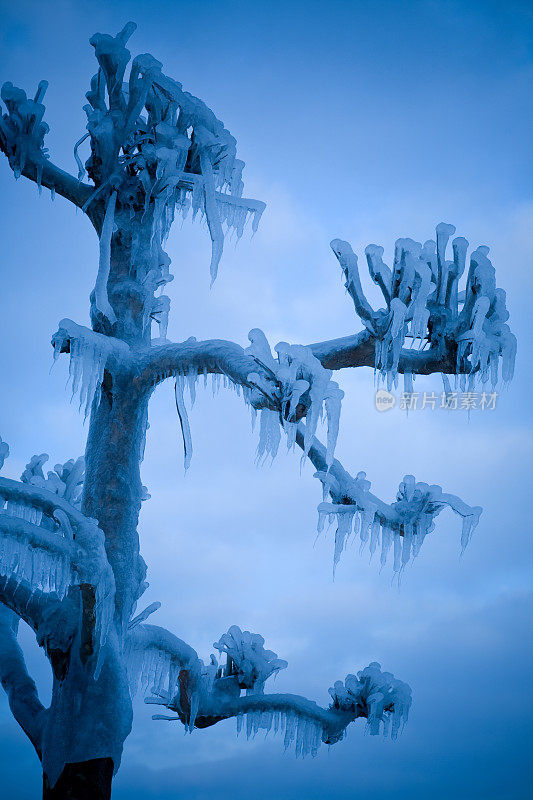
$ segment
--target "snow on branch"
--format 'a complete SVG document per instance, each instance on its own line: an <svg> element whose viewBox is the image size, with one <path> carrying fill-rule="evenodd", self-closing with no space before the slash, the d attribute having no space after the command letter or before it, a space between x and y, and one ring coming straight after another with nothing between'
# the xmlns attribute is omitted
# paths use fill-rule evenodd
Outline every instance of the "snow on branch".
<svg viewBox="0 0 533 800"><path fill-rule="evenodd" d="M365 297L359 276L356 256L348 243L337 239L330 244L340 264L357 313L374 340L374 367L390 388L400 371L406 376L433 371L454 372L460 377L461 386L472 388L475 381L497 383L501 363L501 378L505 383L512 378L517 341L509 328L505 291L496 288L494 267L488 258L488 247L478 247L471 255L463 291L460 284L466 269L468 242L462 237L455 237L452 242L453 260L446 260L448 241L455 232L454 225L440 223L436 229L436 240L429 240L422 244L409 238L397 239L392 269L383 262L383 247L370 244L365 251L370 276L382 292L386 307L375 312ZM410 347L406 348L406 340L410 340Z"/></svg>

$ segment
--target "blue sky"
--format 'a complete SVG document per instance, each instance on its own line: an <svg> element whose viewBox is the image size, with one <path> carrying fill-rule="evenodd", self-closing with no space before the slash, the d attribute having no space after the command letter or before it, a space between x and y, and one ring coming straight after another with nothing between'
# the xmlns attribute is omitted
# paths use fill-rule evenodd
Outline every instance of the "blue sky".
<svg viewBox="0 0 533 800"><path fill-rule="evenodd" d="M140 532L151 585L145 597L164 603L156 618L208 657L213 643L232 623L259 632L290 666L277 679L277 690L299 692L326 704L331 683L375 660L413 686L414 702L408 727L396 743L365 736L363 725L352 725L347 740L311 759L296 761L277 738L236 739L232 721L184 737L182 729L151 720L149 710L136 702L136 720L115 785L114 800L229 797L285 800L335 798L502 798L518 800L531 796L526 760L531 749L531 606L533 584L530 507L531 454L533 441L530 326L532 198L528 143L531 139L532 17L525 2L152 2L2 2L2 77L32 92L43 77L51 82L47 95L48 145L57 164L75 172L72 145L84 132L83 98L96 63L87 38L96 31L115 33L131 18L140 26L131 41L132 52L151 52L186 89L203 98L237 138L239 155L246 161L246 194L268 202L257 236L227 245L216 284L209 290L209 238L202 224L176 223L168 243L172 266L170 339L216 336L245 344L251 327L262 327L272 341L307 343L359 331L328 241L344 237L360 254L368 242L382 243L389 257L398 236L430 239L439 220L450 222L475 246L488 243L519 343L516 376L492 412L430 411L376 413L371 370L352 370L338 375L345 394L338 455L352 473L364 468L377 494L391 501L401 477L409 472L485 508L481 524L461 559L458 521L445 512L399 588L364 555L348 550L332 582L332 532L314 545L319 486L297 455L281 453L271 467L256 469L249 413L234 394L202 392L190 416L196 454L185 480L171 386L164 385L153 398L143 479L153 496L143 509ZM32 453L47 451L54 463L82 453L86 429L65 391L66 364L51 369L50 337L64 315L86 324L97 259L97 242L88 222L65 202L13 178L5 162L0 166L2 243L0 435L12 445L5 473L17 477ZM30 745L10 717L4 696L0 698L0 771L6 797L25 800L39 795L40 769ZM30 666L45 699L51 690L48 668L29 631L21 631ZM420 389L440 391L439 377L419 381Z"/></svg>

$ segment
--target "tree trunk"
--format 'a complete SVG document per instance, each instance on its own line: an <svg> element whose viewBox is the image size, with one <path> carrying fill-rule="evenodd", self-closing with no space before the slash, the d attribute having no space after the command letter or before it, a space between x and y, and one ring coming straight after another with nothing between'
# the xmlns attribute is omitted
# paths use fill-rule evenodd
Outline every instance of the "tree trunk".
<svg viewBox="0 0 533 800"><path fill-rule="evenodd" d="M62 742L66 764L54 787L50 787L47 775L43 774L43 800L110 800L114 761L118 763L123 743L131 728L132 711L121 645L127 624L143 586L145 567L139 553L138 520L141 503L140 465L146 427L149 394L136 392L130 370L119 368L111 374L105 371L102 388L97 394L92 410L86 452L86 470L82 510L88 517L96 518L106 537L106 552L115 577L116 591L116 610L114 631L107 636L105 661L97 681L85 671L83 630L75 654L72 649L68 672L64 679L55 682L50 726L47 732L48 760ZM117 317L116 336L131 345L142 343L144 310L144 291L132 275L131 231L119 229L112 242L111 273L108 286ZM85 756L106 754L110 756L81 761Z"/></svg>
<svg viewBox="0 0 533 800"><path fill-rule="evenodd" d="M113 771L113 762L109 757L81 762L66 764L64 769L54 787L50 787L47 776L43 773L43 800L110 800Z"/></svg>

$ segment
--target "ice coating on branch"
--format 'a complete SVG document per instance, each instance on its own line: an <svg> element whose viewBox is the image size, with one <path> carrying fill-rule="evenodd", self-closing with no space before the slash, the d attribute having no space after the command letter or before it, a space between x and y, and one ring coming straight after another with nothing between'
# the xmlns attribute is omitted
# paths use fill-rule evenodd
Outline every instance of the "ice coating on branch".
<svg viewBox="0 0 533 800"><path fill-rule="evenodd" d="M108 198L102 229L100 234L99 257L99 265L96 283L94 291L96 309L107 318L110 324L116 323L116 317L109 301L107 290L107 285L110 273L111 242L114 224L114 216L117 194L114 190Z"/></svg>
<svg viewBox="0 0 533 800"><path fill-rule="evenodd" d="M365 297L357 267L357 258L346 241L334 240L331 245L346 278L346 286L362 322L375 337L375 367L380 377L386 380L389 390L396 381L402 355L407 358L414 346L419 350L433 350L442 357L446 351L456 356L456 374L461 377L461 386L472 388L477 380L496 386L501 358L501 378L505 383L512 379L517 342L506 323L509 317L504 290L496 288L494 269L488 257L488 247L479 247L472 253L464 290L460 290L460 281L465 273L468 245L467 240L460 236L452 240L453 261L446 258L449 241L455 232L455 226L440 222L436 228L436 241L429 240L422 244L409 238L397 239L392 270L383 262L383 248L372 243L365 250L370 276L381 290L387 308L375 312Z"/></svg>
<svg viewBox="0 0 533 800"><path fill-rule="evenodd" d="M363 712L367 719L370 735L377 735L382 731L384 736L388 735L390 727L391 738L395 739L400 731L406 724L412 700L412 694L409 685L395 678L393 674L381 671L381 665L374 661L364 669L358 672L356 676L349 673L344 682L338 681L329 690L334 708L356 714Z"/></svg>
<svg viewBox="0 0 533 800"><path fill-rule="evenodd" d="M206 106L161 72L162 65L147 53L134 59L126 76L130 55L125 45L134 28L130 22L117 37L96 34L91 40L100 66L87 95L88 133L75 145L79 182L62 172L68 188L61 193L89 214L100 239L100 264L91 307L92 332L65 319L54 339L54 353L68 352L73 393L78 393L86 414L104 397L123 419L131 409L121 407L117 385L142 379L135 369L142 349L150 350L152 322L159 326L159 344L166 344L170 300L162 289L171 279L169 258L163 249L175 214L205 217L212 241L211 276L214 281L228 230L240 237L248 221L255 230L265 204L243 198L242 163L236 157L236 141ZM372 734L392 723L393 736L407 718L411 691L375 663L331 689L333 704L327 711L298 696L263 694L264 680L287 665L265 648L263 638L233 626L214 647L227 655L225 669L214 660L204 666L190 647L162 629L144 624L156 603L134 617L122 614L108 642L107 653L118 638L113 689L100 699L112 705L123 674L122 654L128 654L131 684L156 693L190 730L235 715L241 725L245 715L247 735L281 726L287 745L295 743L296 754L315 753L320 743L338 741L351 719L366 716ZM334 458L342 393L310 348L279 343L274 357L263 332L254 329L246 358L238 346L226 343L201 366L241 385L253 409L261 411L259 456L276 455L283 426L290 445L296 441L317 467L327 500L319 507L319 527L329 518L337 521L334 561L336 566L352 532L372 554L380 548L382 565L393 548L396 573L416 555L437 514L447 505L463 518L462 547L467 545L481 510L405 475L395 501L388 506L372 495L364 472L352 479ZM446 260L447 245L456 228L441 222L433 239L422 245L408 238L397 241L392 271L383 261L383 248L371 244L365 251L371 278L382 290L386 307L375 313L363 294L356 257L348 243L336 239L332 244L342 268L348 292L366 328L362 345L375 346L376 369L391 383L403 369L408 392L417 359L405 368L406 342L435 352L435 363L456 364L459 375L497 381L500 356L504 381L511 378L516 343L506 324L505 292L497 288L486 247L472 253L464 292L457 285L465 270L468 244L461 236L453 240L453 260ZM115 611L115 585L111 568L114 526L105 547L103 530L76 510L83 484L83 459L67 462L44 475L45 454L32 457L19 484L0 479L0 568L18 585L63 598L75 586L84 594L96 664L92 689L99 679L106 642ZM45 160L42 98L46 84L41 84L34 100L8 84L1 93L9 112L0 122L0 143L17 175L35 173L39 185L42 169L57 170ZM93 469L90 482L131 508L148 495L128 462L110 456L105 476ZM150 387L168 375L176 377L175 396L183 434L186 468L193 450L184 399L186 385L194 402L198 372L195 362L180 369L163 365ZM124 559L134 550L132 581L145 588L144 575L138 576L136 517L124 535ZM123 705L125 733L104 750L117 766L129 721L127 704ZM327 418L327 447L314 438L320 416ZM106 724L80 729L85 738L97 729L98 747ZM79 150L86 139L92 152L84 167ZM95 450L106 451L106 436L94 436ZM126 492L113 479L126 469ZM84 738L82 759L96 755ZM95 188L81 184L85 168ZM0 468L8 453L0 438ZM108 504L96 501L92 507L96 516ZM114 445L124 431L114 429L110 437ZM66 716L57 721L62 743ZM213 374L214 390L221 377ZM107 703L92 704L105 711Z"/></svg>
<svg viewBox="0 0 533 800"><path fill-rule="evenodd" d="M356 676L348 675L344 683L339 681L329 691L333 701L327 709L301 696L293 694L264 693L264 683L268 677L287 665L273 653L264 649L264 638L233 626L213 646L227 657L226 665L219 667L213 655L208 665L202 664L199 672L191 666L195 659L189 660L188 650L182 655L183 642L178 648L180 662L184 666L177 682L168 684L168 670L163 659L152 663L151 681L155 682L152 695L146 698L147 703L166 706L179 716L154 715L153 720L179 720L190 730L188 711L191 684L198 688L197 724L201 729L219 720L235 716L238 734L244 730L248 739L258 733L282 732L285 750L293 745L296 756L316 755L321 743L334 744L342 739L349 724L359 718L365 718L372 735L382 732L395 738L407 721L411 700L410 687L389 673L382 672L379 664L373 662ZM160 644L155 639L155 646L169 650L166 640ZM152 647L152 642L145 640L145 646Z"/></svg>
<svg viewBox="0 0 533 800"><path fill-rule="evenodd" d="M65 597L72 580L71 560L72 556L71 547L57 536L45 533L41 535L37 532L33 535L20 536L15 528L8 526L6 518L16 525L17 518L38 527L42 519L42 512L28 505L6 501L2 495L0 486L0 573L4 580L11 578L18 584L24 581L34 589L46 592L54 592L60 599Z"/></svg>
<svg viewBox="0 0 533 800"><path fill-rule="evenodd" d="M162 627L145 624L138 624L129 631L126 643L126 654L128 666L128 673L132 695L140 689L145 694L151 694L168 699L168 703L178 703L186 721L187 730L193 731L203 685L202 676L204 666L194 649Z"/></svg>
<svg viewBox="0 0 533 800"><path fill-rule="evenodd" d="M327 448L326 459L328 466L332 464L338 435L341 405L344 394L336 382L331 380L332 371L325 369L309 347L281 342L276 345L277 360L273 357L268 341L261 329L253 329L248 336L252 344L244 351L253 357L262 370L248 375L248 382L254 388L249 400L253 406L260 408L267 403L277 407L277 412L267 408L262 409L258 455L268 454L275 455L279 444L279 423L284 427L290 447L295 443L298 420L305 415L306 423L303 452L308 453L320 418L325 410L327 422Z"/></svg>
<svg viewBox="0 0 533 800"><path fill-rule="evenodd" d="M160 62L147 53L133 58L128 77L125 72L131 56L125 44L135 27L127 27L115 37L96 33L91 39L100 68L92 80L85 107L91 154L84 167L78 150L85 137L76 145L75 154L81 175L86 172L97 188L85 207L95 203L108 203L115 193L120 214L137 218L151 229L150 241L142 244L144 257L148 254L159 285L167 279L159 261L176 212L186 217L192 205L193 218L199 213L205 218L212 242L211 273L212 282L216 277L226 233L231 232L240 237L248 220L252 219L252 230L256 230L265 203L243 198L242 174L244 163L236 157L236 141L223 124L201 100L184 91L181 84L165 75ZM106 251L110 233L104 222L101 237L101 244ZM105 299L102 292L96 306L104 313ZM145 305L150 305L150 286L146 285ZM151 270L149 265L144 268L146 278ZM138 261L134 246L133 261Z"/></svg>
<svg viewBox="0 0 533 800"><path fill-rule="evenodd" d="M45 81L41 81L33 100L27 97L25 92L9 82L2 84L1 97L5 104L8 112L0 118L0 146L7 156L15 177L19 178L29 160L37 161L37 183L40 188L40 180L39 167L42 173L42 162L46 157L46 150L44 146L44 138L49 129L47 124L42 121L45 110L42 100L49 84Z"/></svg>
<svg viewBox="0 0 533 800"><path fill-rule="evenodd" d="M225 675L236 675L239 687L247 690L262 693L266 681L270 676L287 667L287 662L278 658L276 653L264 649L265 639L258 634L253 634L248 631L243 631L236 625L230 627L227 633L222 635L218 642L213 644L214 648L227 655L227 663Z"/></svg>
<svg viewBox="0 0 533 800"><path fill-rule="evenodd" d="M82 515L65 497L77 498L79 494L79 481L82 471L83 459L56 466L55 478L45 480L41 466L47 459L47 455L33 456L27 466L21 483L0 478L0 571L3 576L14 578L18 584L23 581L34 591L53 593L63 599L71 586L85 585L93 595L95 628L94 643L94 674L98 678L103 662L103 649L113 619L115 591L114 577L106 557L104 535L95 521Z"/></svg>
<svg viewBox="0 0 533 800"><path fill-rule="evenodd" d="M21 476L22 482L43 488L63 498L76 508L80 509L85 470L85 462L84 457L80 457L75 461L71 459L63 464L56 464L53 471L48 471L46 478L42 468L49 458L47 454L33 455Z"/></svg>
<svg viewBox="0 0 533 800"><path fill-rule="evenodd" d="M75 323L68 319L62 319L59 324L59 329L53 336L54 362L61 352L70 352L69 378L73 397L79 394L79 408L84 410L84 417L88 416L101 385L107 360L111 357L129 358L129 348L125 343L107 336L97 333Z"/></svg>
<svg viewBox="0 0 533 800"><path fill-rule="evenodd" d="M467 546L473 531L477 525L482 511L481 507L470 507L454 495L443 493L440 486L415 481L413 475L406 475L400 483L395 502L388 506L369 492L370 484L364 472L360 472L350 486L341 486L326 473L316 473L324 486L325 497L330 494L334 502L322 502L318 507L318 534L323 531L326 520L337 523L334 548L334 571L352 534L360 539L360 550L368 547L371 558L379 547L381 567L385 566L391 549L393 553L393 571L400 573L410 561L417 556L426 536L433 531L435 518L446 506L463 518L461 541L462 551Z"/></svg>

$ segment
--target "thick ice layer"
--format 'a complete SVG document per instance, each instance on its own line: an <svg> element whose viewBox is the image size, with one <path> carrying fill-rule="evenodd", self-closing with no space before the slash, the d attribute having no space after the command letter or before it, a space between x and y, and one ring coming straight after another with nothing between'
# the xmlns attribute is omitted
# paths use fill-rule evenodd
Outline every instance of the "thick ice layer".
<svg viewBox="0 0 533 800"><path fill-rule="evenodd" d="M6 480L0 482L0 566L3 575L26 582L32 590L57 594L61 599L66 595L70 586L89 584L94 588L95 610L95 676L99 674L102 664L103 647L113 620L115 589L114 578L106 556L103 533L95 521L85 517L65 500L78 496L80 472L74 468L83 464L83 459L57 466L55 470L61 470L66 480L62 482L58 472L52 474L56 480L42 479L42 464L48 456L34 456L26 467L22 483Z"/></svg>
<svg viewBox="0 0 533 800"><path fill-rule="evenodd" d="M126 356L128 348L124 343L80 326L68 319L63 319L59 324L59 330L53 337L54 353L54 361L67 347L70 354L69 376L72 392L72 396L79 395L79 407L84 409L84 416L88 416L97 392L100 388L103 378L104 368L109 357L123 350Z"/></svg>
<svg viewBox="0 0 533 800"><path fill-rule="evenodd" d="M344 682L337 681L329 691L333 701L333 708L367 717L368 728L371 735L377 735L381 732L387 737L390 728L391 738L396 738L400 730L406 724L412 700L410 687L405 683L395 678L392 673L381 672L381 665L373 661L368 667L358 672L356 676L351 674L347 676Z"/></svg>
<svg viewBox="0 0 533 800"><path fill-rule="evenodd" d="M360 537L361 550L368 546L371 557L379 547L381 567L385 565L392 547L393 554L393 570L399 573L419 552L425 538L434 528L434 518L447 506L463 518L461 546L464 551L479 520L481 508L468 506L455 496L443 493L441 487L416 481L412 475L405 476L399 487L396 501L388 507L378 503L377 499L368 492L370 485L364 473L359 473L356 480L357 500L350 498L351 502L339 503L322 502L318 507L318 534L323 531L326 520L337 523L334 548L334 571L352 534ZM326 487L326 491L332 491L336 496L341 487ZM326 477L318 473L319 478L324 481Z"/></svg>
<svg viewBox="0 0 533 800"><path fill-rule="evenodd" d="M38 163L44 154L44 138L49 129L47 124L42 121L46 109L42 103L48 85L47 81L41 81L33 100L27 97L25 92L9 82L2 84L1 96L6 106L8 113L0 118L0 132L9 161L16 178L19 178L28 162L36 159ZM37 184L40 190L42 169L37 174Z"/></svg>
<svg viewBox="0 0 533 800"><path fill-rule="evenodd" d="M41 487L63 498L76 508L80 508L85 472L85 462L84 457L80 457L75 461L71 459L63 464L56 464L54 471L49 471L45 477L42 467L50 457L46 454L32 456L21 477L22 482Z"/></svg>
<svg viewBox="0 0 533 800"><path fill-rule="evenodd" d="M344 394L336 382L331 380L332 371L325 369L309 347L281 342L276 345L277 359L273 357L267 338L260 329L254 329L248 334L251 344L246 350L256 361L262 372L248 374L248 381L254 388L253 393L249 398L250 402L260 408L266 401L279 407L279 411L262 409L259 449L258 453L260 457L269 453L274 456L279 446L279 432L278 427L280 420L287 435L289 446L295 443L297 421L305 414L306 422L304 441L304 452L308 453L320 418L325 410L327 422L327 448L326 459L328 466L332 464L339 430L341 403Z"/></svg>
<svg viewBox="0 0 533 800"><path fill-rule="evenodd" d="M97 199L109 205L116 190L117 208L122 212L129 209L132 218L139 215L139 199L142 204L142 221L151 224L152 235L149 248L144 244L143 261L153 259L152 270L156 286L167 281L168 271L145 250L150 249L161 254L176 212L185 217L192 205L193 219L198 212L206 220L212 242L211 277L215 280L224 244L224 229L240 237L248 219L252 218L252 231L256 230L265 203L243 198L242 174L244 163L236 157L236 142L224 125L202 101L182 89L180 84L162 73L162 64L147 53L132 60L128 83L122 81L130 55L124 44L133 31L125 30L115 37L98 34L91 39L101 70L92 80L86 107L91 154L84 168L76 147L75 155L81 175L86 171L97 187L89 204ZM104 285L109 237L105 221L101 236L101 266L96 294L96 306L112 321ZM147 276L137 275L146 290L145 304L151 305L151 290Z"/></svg>
<svg viewBox="0 0 533 800"><path fill-rule="evenodd" d="M440 222L436 229L436 241L430 239L423 244L408 238L397 239L392 272L383 261L383 247L369 245L365 250L370 275L381 290L387 307L375 312L364 296L357 268L357 260L348 243L334 240L331 245L347 279L346 285L362 322L375 337L375 368L390 388L395 383L402 355L408 358L410 349L441 348L444 341L455 341L457 345L457 374L461 376L461 388L472 388L478 379L484 384L490 381L495 387L501 358L501 378L505 382L512 378L517 343L506 322L509 316L505 303L505 291L496 288L494 269L488 257L488 247L479 247L471 255L465 290L460 292L459 283L465 271L468 243L462 236L454 238L452 244L453 260L446 260L449 239L455 232L455 226Z"/></svg>
<svg viewBox="0 0 533 800"><path fill-rule="evenodd" d="M116 317L109 301L107 290L107 286L110 273L111 243L114 225L114 217L117 194L114 190L108 198L102 229L100 233L99 250L99 267L94 292L96 309L107 318L110 324L116 323Z"/></svg>
<svg viewBox="0 0 533 800"><path fill-rule="evenodd" d="M193 731L202 691L210 690L210 686L206 686L204 678L208 678L205 668L194 649L163 628L154 625L138 624L128 632L125 649L131 691L133 695L140 689L145 694L154 695L161 704L171 706L177 703L186 721L186 728Z"/></svg>
<svg viewBox="0 0 533 800"><path fill-rule="evenodd" d="M0 574L7 576L19 583L23 581L27 583L35 590L46 592L54 592L61 598L65 597L72 580L71 562L69 552L62 552L60 548L55 548L43 540L42 546L24 539L17 536L10 536L3 528L0 534ZM39 512L12 504L7 504L7 508L0 508L0 515L20 518L37 525L40 521L38 516Z"/></svg>
<svg viewBox="0 0 533 800"><path fill-rule="evenodd" d="M218 651L227 655L227 662L225 675L236 675L241 688L262 692L266 680L273 674L287 667L287 662L278 658L276 653L264 649L264 638L260 635L241 630L238 626L231 626L226 634L222 635L219 641L213 645Z"/></svg>

